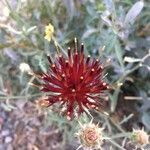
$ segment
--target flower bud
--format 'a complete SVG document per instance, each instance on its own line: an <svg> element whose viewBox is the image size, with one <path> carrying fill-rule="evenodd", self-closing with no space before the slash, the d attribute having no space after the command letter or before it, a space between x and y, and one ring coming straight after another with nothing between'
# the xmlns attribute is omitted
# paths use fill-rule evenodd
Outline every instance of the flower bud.
<svg viewBox="0 0 150 150"><path fill-rule="evenodd" d="M133 137L131 137L133 141L137 143L138 144L142 145L149 144L149 135L142 129L143 130L138 129L140 130L133 129L132 135L131 136Z"/></svg>
<svg viewBox="0 0 150 150"><path fill-rule="evenodd" d="M90 124L85 124L81 126L81 128L77 134L81 143L81 144L83 147L92 148L100 148L101 144L102 146L103 140L104 139L103 136L102 130L104 129L97 126L99 125L95 125L94 123L88 123Z"/></svg>

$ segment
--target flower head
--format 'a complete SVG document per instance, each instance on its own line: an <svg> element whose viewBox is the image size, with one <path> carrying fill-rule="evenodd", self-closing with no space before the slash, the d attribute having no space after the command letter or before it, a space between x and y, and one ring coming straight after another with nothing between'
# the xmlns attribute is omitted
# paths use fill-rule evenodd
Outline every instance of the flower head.
<svg viewBox="0 0 150 150"><path fill-rule="evenodd" d="M145 129L139 130L141 129L135 130L137 129L133 129L133 131L131 137L133 141L140 145L150 144L148 143L150 143L149 140L149 135L143 130Z"/></svg>
<svg viewBox="0 0 150 150"><path fill-rule="evenodd" d="M96 124L89 122L91 123L87 124L81 125L81 129L76 134L78 137L80 141L82 147L93 148L101 148L102 143L103 145L103 141L105 138L103 136L103 132L102 134L103 128L101 128L97 125L94 125Z"/></svg>
<svg viewBox="0 0 150 150"><path fill-rule="evenodd" d="M50 42L53 34L54 32L54 28L50 23L49 25L45 27L45 37L44 38Z"/></svg>
<svg viewBox="0 0 150 150"><path fill-rule="evenodd" d="M67 118L69 121L73 116L73 115L75 108L78 108L78 114L81 114L84 110L84 108L88 108L98 109L101 104L101 93L108 89L109 88L107 84L103 81L102 80L102 76L103 68L99 60L97 59L93 59L89 56L85 57L84 52L84 47L82 43L80 52L78 52L76 48L72 53L70 48L68 48L68 56L66 57L59 55L53 63L51 59L48 55L48 58L50 65L49 69L47 73L43 73L39 76L43 82L42 86L41 91L48 92L48 98L45 103L49 102L49 106L54 104L55 103L59 103L65 107L66 108L66 112Z"/></svg>

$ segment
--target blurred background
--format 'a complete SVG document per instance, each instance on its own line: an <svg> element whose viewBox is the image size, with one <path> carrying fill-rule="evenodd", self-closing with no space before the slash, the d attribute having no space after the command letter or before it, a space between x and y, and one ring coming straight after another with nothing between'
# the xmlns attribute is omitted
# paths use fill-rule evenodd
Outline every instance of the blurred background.
<svg viewBox="0 0 150 150"><path fill-rule="evenodd" d="M29 70L22 69L22 65L35 71L35 72L46 71L48 67L48 62L46 58L46 54L50 53L55 56L56 50L53 42L49 42L44 39L44 27L50 23L54 26L54 35L57 41L65 52L68 46L72 47L75 36L79 44L84 43L85 47L85 55L89 54L93 57L99 57L102 62L110 59L110 62L105 71L107 73L106 80L111 85L112 89L108 95L108 99L106 103L106 111L111 115L106 116L99 112L91 111L95 122L100 122L101 125L105 127L107 135L110 137L118 133L124 134L131 131L134 128L144 128L148 134L150 131L150 51L150 3L148 0L143 1L133 0L1 0L0 3L0 90L0 150L75 150L80 144L74 134L78 129L78 125L77 121L68 122L64 117L58 114L56 108L42 109L37 104L35 100L42 99L42 93L37 89L27 83L34 82L35 78L27 73ZM120 138L104 144L103 149L115 149L131 149L126 138ZM83 122L91 121L89 117L83 114L80 119ZM106 48L103 50L103 45Z"/></svg>

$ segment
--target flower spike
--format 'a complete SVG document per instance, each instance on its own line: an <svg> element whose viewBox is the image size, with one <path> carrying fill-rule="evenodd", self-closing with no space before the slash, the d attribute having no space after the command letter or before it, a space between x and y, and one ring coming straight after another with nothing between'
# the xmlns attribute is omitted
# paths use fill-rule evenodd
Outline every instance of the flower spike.
<svg viewBox="0 0 150 150"><path fill-rule="evenodd" d="M50 64L50 67L47 73L42 73L40 79L41 81L42 79L42 87L41 91L46 92L48 92L48 98L46 99L46 103L53 105L55 103L59 103L60 105L63 101L63 106L65 107L66 113L68 120L71 120L74 116L75 111L77 110L79 116L83 111L84 113L85 109L83 108L90 109L97 109L102 107L101 96L101 94L109 88L108 84L106 83L102 80L103 76L103 67L98 59L94 59L89 56L87 58L84 54L84 46L82 42L80 51L77 50L77 41L75 38L75 51L71 51L70 47L69 49L68 47L68 56L67 58L60 55L57 57L55 61L52 61L50 57L48 55L48 60Z"/></svg>

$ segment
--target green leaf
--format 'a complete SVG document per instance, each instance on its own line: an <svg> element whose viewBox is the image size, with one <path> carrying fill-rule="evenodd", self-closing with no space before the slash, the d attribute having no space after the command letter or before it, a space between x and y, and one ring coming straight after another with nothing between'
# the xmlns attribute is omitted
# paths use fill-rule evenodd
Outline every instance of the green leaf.
<svg viewBox="0 0 150 150"><path fill-rule="evenodd" d="M140 13L142 10L144 6L144 2L143 1L139 1L135 3L128 12L125 18L124 24L127 26L130 25L134 24L135 21L137 17Z"/></svg>
<svg viewBox="0 0 150 150"><path fill-rule="evenodd" d="M115 48L115 52L118 60L122 68L124 68L123 59L123 50L121 48L120 44L118 40L116 40Z"/></svg>
<svg viewBox="0 0 150 150"><path fill-rule="evenodd" d="M109 94L109 97L111 101L111 112L114 112L116 108L119 94L120 90L120 88L117 88L114 92L113 94Z"/></svg>

